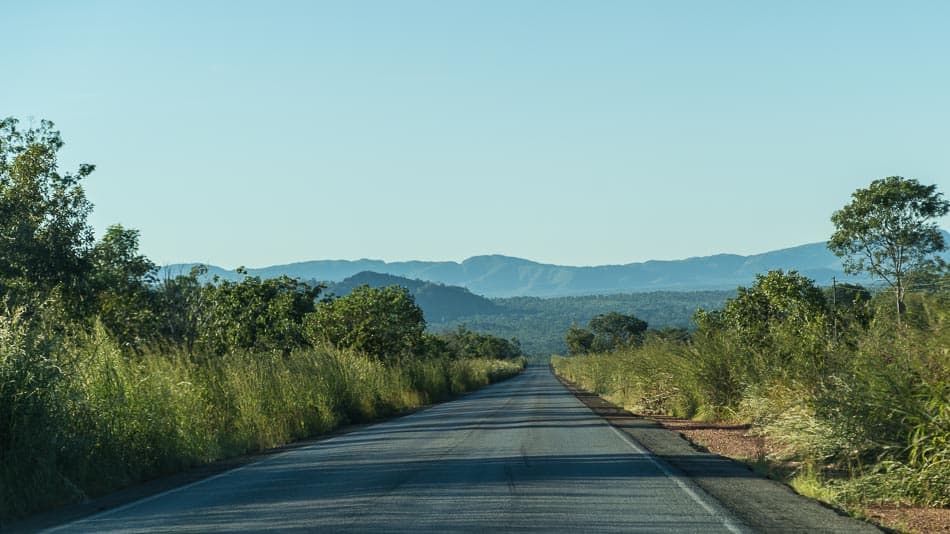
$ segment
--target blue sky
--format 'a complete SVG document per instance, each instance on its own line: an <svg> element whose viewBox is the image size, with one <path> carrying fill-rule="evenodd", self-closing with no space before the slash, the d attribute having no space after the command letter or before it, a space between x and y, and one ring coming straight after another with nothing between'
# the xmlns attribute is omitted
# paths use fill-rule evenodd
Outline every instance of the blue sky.
<svg viewBox="0 0 950 534"><path fill-rule="evenodd" d="M202 261L224 266L260 266L313 259L460 260L476 254L497 253L562 264L585 265L679 258L723 252L753 253L827 239L832 230L829 215L874 178L897 174L950 188L950 2L794 1L455 1L240 2L0 1L4 45L0 47L0 115L53 120L65 136L64 164L95 163L98 169L85 183L98 232L114 222L142 231L141 249L156 262Z"/></svg>

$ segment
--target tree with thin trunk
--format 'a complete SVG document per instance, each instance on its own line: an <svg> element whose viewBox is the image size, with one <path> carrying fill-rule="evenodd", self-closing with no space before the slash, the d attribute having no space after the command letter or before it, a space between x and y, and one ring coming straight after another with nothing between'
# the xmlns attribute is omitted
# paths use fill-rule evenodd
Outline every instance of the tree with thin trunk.
<svg viewBox="0 0 950 534"><path fill-rule="evenodd" d="M885 281L895 291L898 323L903 312L907 278L909 274L934 269L939 263L934 254L945 249L946 244L935 220L950 213L950 204L937 189L935 185L924 185L914 179L893 176L873 181L867 188L859 189L852 194L852 201L831 216L836 229L827 245L830 250L842 259L845 272L852 274L867 272Z"/></svg>

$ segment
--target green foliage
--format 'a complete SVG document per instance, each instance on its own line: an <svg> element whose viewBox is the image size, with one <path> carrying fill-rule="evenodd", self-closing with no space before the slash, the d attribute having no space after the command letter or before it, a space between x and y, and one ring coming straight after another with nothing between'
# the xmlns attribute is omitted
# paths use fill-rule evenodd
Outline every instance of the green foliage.
<svg viewBox="0 0 950 534"><path fill-rule="evenodd" d="M695 391L685 386L698 379L697 369L693 364L693 354L684 343L661 340L653 340L636 348L630 347L606 353L596 353L566 358L556 356L551 359L557 373L589 390L602 395L613 402L636 413L647 414L673 414L691 417L696 411L698 399L694 396Z"/></svg>
<svg viewBox="0 0 950 534"><path fill-rule="evenodd" d="M361 285L346 296L320 302L315 311L306 317L306 328L311 341L318 342L325 340L339 347L351 348L390 361L418 353L423 345L423 333L426 326L422 311L415 303L413 297L404 287L392 286L379 289Z"/></svg>
<svg viewBox="0 0 950 534"><path fill-rule="evenodd" d="M902 295L903 317L894 317L882 294L873 295L863 287L845 284L822 291L806 278L794 272L773 271L757 277L752 287L743 288L718 311L698 310L694 317L697 330L681 340L648 334L643 346L551 360L558 373L639 413L669 413L686 417L740 420L752 424L753 431L782 445L780 454L805 466L794 482L802 490L844 505L880 501L945 507L950 490L950 314L950 295L941 275L914 273L924 291ZM891 230L906 227L918 209L932 210L913 206L887 220ZM850 472L847 480L824 480L819 466ZM905 250L907 262L914 256Z"/></svg>
<svg viewBox="0 0 950 534"><path fill-rule="evenodd" d="M763 275L757 275L754 283L751 288L739 288L737 297L728 301L722 312L722 318L733 331L737 332L742 342L755 347L772 345L775 341L776 329L787 329L800 331L812 326L823 325L826 306L822 292L813 282L794 271L787 272L776 270Z"/></svg>
<svg viewBox="0 0 950 534"><path fill-rule="evenodd" d="M846 343L851 350L855 348L857 340L869 326L873 316L872 299L872 293L862 285L842 283L823 290L825 300L828 306L832 322L833 339L834 343Z"/></svg>
<svg viewBox="0 0 950 534"><path fill-rule="evenodd" d="M189 274L166 278L155 288L157 305L155 311L155 328L158 333L159 344L168 345L174 348L182 348L189 353L193 353L199 336L206 322L207 297L209 293L199 279L206 271L205 266L196 266Z"/></svg>
<svg viewBox="0 0 950 534"><path fill-rule="evenodd" d="M322 433L345 421L366 421L421 406L521 372L524 364L518 343L462 330L444 339L428 336L431 347L425 344L423 314L403 288L359 289L345 298L315 304L323 286L309 286L286 277L262 280L239 269L240 280L201 282L207 270L200 267L187 274L156 281L154 264L138 252L138 232L115 224L95 244L86 219L91 208L78 182L93 170L86 164L73 176L58 173L56 155L63 143L50 122L22 132L14 119L0 120L0 522L63 503L77 501L185 467Z"/></svg>
<svg viewBox="0 0 950 534"><path fill-rule="evenodd" d="M0 293L17 305L31 301L42 302L52 298L60 299L74 312L78 311L85 291L84 284L90 268L88 254L94 238L86 219L91 207L79 182L94 170L93 166L83 164L74 174L63 174L58 170L57 154L63 145L60 135L49 121L41 121L39 127L20 130L16 118L0 119Z"/></svg>
<svg viewBox="0 0 950 534"><path fill-rule="evenodd" d="M852 317L839 326L840 336L848 342L834 342L822 294L807 280L794 273L773 272L759 278L752 288L742 288L722 311L696 313L697 331L686 341L648 336L643 346L567 358L554 357L551 362L559 374L636 412L672 414L686 417L736 420L752 424L752 432L769 437L780 445L779 457L794 460L805 467L794 483L811 493L844 504L880 501L946 507L950 481L950 331L950 293L909 293L903 329L895 329L896 318L877 296L870 299L862 288L847 288L835 297L850 303L840 317ZM852 474L848 480L824 480L818 466L828 466Z"/></svg>
<svg viewBox="0 0 950 534"><path fill-rule="evenodd" d="M674 341L689 342L691 338L691 333L687 328L675 327L662 327L664 328L654 329L652 328L647 330L644 336L645 341L653 341L657 340Z"/></svg>
<svg viewBox="0 0 950 534"><path fill-rule="evenodd" d="M947 248L935 220L950 212L950 203L942 198L935 185L924 185L913 179L892 176L874 181L866 188L859 189L852 194L852 202L833 214L831 219L836 229L828 244L829 249L841 258L847 273L869 272L883 280L896 291L898 315L902 313L906 278L914 271L925 271L934 267L933 254Z"/></svg>
<svg viewBox="0 0 950 534"><path fill-rule="evenodd" d="M0 518L24 509L31 510L33 495L45 493L51 499L63 498L69 482L59 475L54 464L45 459L56 457L60 443L51 436L64 416L62 399L66 375L60 362L50 357L56 344L21 308L0 314Z"/></svg>
<svg viewBox="0 0 950 534"><path fill-rule="evenodd" d="M634 346L642 342L643 336L647 329L647 323L632 315L627 315L616 312L595 315L588 324L588 330L571 325L563 339L569 354L574 355L586 354L592 351L601 352L614 350Z"/></svg>
<svg viewBox="0 0 950 534"><path fill-rule="evenodd" d="M246 276L241 282L224 281L217 284L208 284L201 290L204 294L200 301L201 327L196 338L196 351L214 354L221 354L233 350L289 352L294 349L306 346L303 328L304 317L315 310L314 300L322 290L321 286L312 287L284 276L278 278L263 280L255 276Z"/></svg>
<svg viewBox="0 0 950 534"><path fill-rule="evenodd" d="M605 314L600 314L591 319L588 326L594 334L592 348L598 351L608 351L636 345L640 343L648 326L646 322L632 315L628 315L615 312L610 312Z"/></svg>
<svg viewBox="0 0 950 534"><path fill-rule="evenodd" d="M96 300L96 308L101 321L122 346L134 349L155 338L155 293L152 289L156 265L138 252L139 232L115 224L108 228L104 237L93 248L90 255L92 269L90 280Z"/></svg>
<svg viewBox="0 0 950 534"><path fill-rule="evenodd" d="M944 456L941 461L931 463L919 469L901 462L886 460L874 465L862 476L844 481L829 481L834 493L833 501L845 504L862 504L870 502L896 503L939 508L947 508L950 504L950 457Z"/></svg>
<svg viewBox="0 0 950 534"><path fill-rule="evenodd" d="M742 348L751 379L756 381L771 378L777 373L790 373L795 377L818 385L826 367L824 359L830 324L823 293L811 280L793 271L787 272L776 270L763 275L756 275L756 280L751 288L739 288L737 297L728 301L721 314L722 324L714 326L734 336L736 344Z"/></svg>
<svg viewBox="0 0 950 534"><path fill-rule="evenodd" d="M426 334L426 338L438 338L442 343L437 350L442 353L448 354L455 358L471 359L509 360L523 357L520 345L516 339L508 340L490 335L473 332L460 325L455 331L438 335Z"/></svg>
<svg viewBox="0 0 950 534"><path fill-rule="evenodd" d="M849 438L850 460L856 461L883 456L916 466L930 463L947 452L950 436L950 357L946 349L950 344L950 308L940 305L926 312L936 299L918 296L908 299L908 316L917 316L918 325L895 336L892 323L875 321L843 368L834 377L835 383L816 400L819 414L835 424L837 432ZM893 317L881 311L880 316Z"/></svg>
<svg viewBox="0 0 950 534"><path fill-rule="evenodd" d="M565 336L565 344L570 355L577 355L586 354L591 351L595 337L594 333L586 329L571 325Z"/></svg>
<svg viewBox="0 0 950 534"><path fill-rule="evenodd" d="M235 351L213 357L195 357L182 353L148 352L128 358L103 326L63 344L39 347L19 319L3 315L0 324L0 439L0 522L65 502L75 502L138 481L204 462L274 446L328 431L343 423L367 421L415 408L519 373L524 362L439 358L409 361L405 366L389 366L365 354L326 346L284 354Z"/></svg>
<svg viewBox="0 0 950 534"><path fill-rule="evenodd" d="M616 295L597 295L553 298L525 297L491 299L502 310L495 313L466 316L444 322L428 316L429 329L434 332L451 331L461 323L471 329L504 338L516 338L521 342L524 352L531 358L547 360L551 354L563 354L569 351L565 341L565 332L572 325L587 325L592 318L600 314L615 312L640 318L657 328L671 327L692 328L691 318L696 308L713 309L721 307L728 298L735 295L735 290L729 291L656 292Z"/></svg>
<svg viewBox="0 0 950 534"><path fill-rule="evenodd" d="M779 457L802 460L809 465L824 464L850 445L846 436L842 435L828 419L817 414L810 389L795 381L777 381L750 386L743 394L736 414L739 419L753 425L755 434L771 438L783 446ZM810 480L806 477L798 483Z"/></svg>

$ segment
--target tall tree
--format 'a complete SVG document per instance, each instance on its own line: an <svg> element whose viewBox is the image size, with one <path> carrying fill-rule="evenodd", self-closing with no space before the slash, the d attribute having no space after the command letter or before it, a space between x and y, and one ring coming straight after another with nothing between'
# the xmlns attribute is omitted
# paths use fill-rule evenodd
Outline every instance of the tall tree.
<svg viewBox="0 0 950 534"><path fill-rule="evenodd" d="M728 300L722 311L722 317L745 345L767 351L774 351L777 338L784 336L805 344L810 339L820 346L825 336L823 331L828 326L825 296L813 281L795 271L772 270L765 274L757 274L751 288L739 287L735 298Z"/></svg>
<svg viewBox="0 0 950 534"><path fill-rule="evenodd" d="M595 335L593 346L595 350L606 351L639 344L642 340L643 335L649 324L633 315L627 315L616 312L610 312L598 315L591 319L588 326Z"/></svg>
<svg viewBox="0 0 950 534"><path fill-rule="evenodd" d="M94 166L83 163L75 173L60 173L56 156L64 143L51 121L41 121L38 127L20 129L15 118L0 119L0 291L16 301L29 296L45 299L58 294L71 304L78 304L83 294L82 287L89 269L88 253L93 243L93 236L87 218L92 207L79 182L94 170Z"/></svg>
<svg viewBox="0 0 950 534"><path fill-rule="evenodd" d="M208 284L203 288L205 307L198 312L203 316L197 339L199 349L208 353L219 354L234 350L265 351L278 351L286 353L306 344L303 329L304 317L314 311L316 299L324 286L318 285L313 287L286 276L263 280L259 277L247 275L247 271L242 267L236 271L246 278L239 282L216 280L217 284Z"/></svg>
<svg viewBox="0 0 950 534"><path fill-rule="evenodd" d="M853 273L868 272L886 282L895 291L898 322L903 311L907 276L912 272L930 269L935 265L933 254L945 249L946 245L935 220L950 212L950 205L937 190L936 185L924 185L914 179L892 176L872 181L869 187L855 190L850 203L834 213L831 219L836 229L828 243L828 248L841 258L846 272Z"/></svg>
<svg viewBox="0 0 950 534"><path fill-rule="evenodd" d="M90 255L92 270L89 284L95 292L98 312L101 320L122 345L133 347L154 334L155 320L154 315L156 306L154 301L157 294L150 288L156 279L157 266L138 251L139 234L137 230L124 228L120 225L111 225L103 237L92 249Z"/></svg>
<svg viewBox="0 0 950 534"><path fill-rule="evenodd" d="M356 288L346 296L320 302L315 311L307 315L305 322L309 337L314 341L326 340L339 347L354 348L385 361L393 361L403 356L415 356L423 347L423 336L426 326L423 313L407 289L397 286L377 288L364 285Z"/></svg>

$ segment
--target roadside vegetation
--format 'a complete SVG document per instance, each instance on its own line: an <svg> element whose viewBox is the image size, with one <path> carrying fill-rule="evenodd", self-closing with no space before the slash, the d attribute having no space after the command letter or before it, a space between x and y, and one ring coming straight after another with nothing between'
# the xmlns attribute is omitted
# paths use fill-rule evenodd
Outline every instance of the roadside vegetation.
<svg viewBox="0 0 950 534"><path fill-rule="evenodd" d="M310 285L285 277L266 280L244 274L240 281L201 281L202 269L158 280L156 266L138 251L138 232L116 225L97 241L86 220L92 208L80 183L95 167L83 164L75 173L62 173L55 157L63 142L49 121L24 131L14 119L0 120L0 524L47 508L92 497L137 482L200 464L324 433L346 423L370 421L460 394L519 373L525 364L518 343L462 329L443 335L428 334L422 312L404 287L358 288L343 298L325 298L321 285Z"/></svg>
<svg viewBox="0 0 950 534"><path fill-rule="evenodd" d="M694 316L695 330L686 336L647 332L620 343L597 346L597 324L588 329L573 327L565 334L572 356L551 359L558 374L636 413L672 415L702 420L748 423L752 432L780 445L778 453L748 461L794 468L787 478L798 491L861 513L866 506L883 503L930 507L950 507L950 273L933 255L946 247L934 220L950 211L950 205L934 187L895 176L877 181L853 194L852 202L833 216L837 231L828 246L843 258L851 272L867 271L886 283L878 292L854 284L820 288L797 272L772 271L758 276L751 287L743 288L718 311L697 310Z"/></svg>

